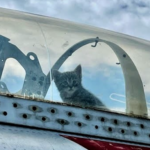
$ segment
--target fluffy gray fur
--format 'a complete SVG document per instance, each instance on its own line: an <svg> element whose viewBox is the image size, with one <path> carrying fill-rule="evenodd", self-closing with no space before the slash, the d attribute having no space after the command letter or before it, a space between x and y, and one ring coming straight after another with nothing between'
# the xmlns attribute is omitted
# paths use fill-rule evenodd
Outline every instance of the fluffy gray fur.
<svg viewBox="0 0 150 150"><path fill-rule="evenodd" d="M53 71L53 75L54 81L60 93L60 95L63 101L67 103L72 103L70 104L78 105L84 107L95 107L106 108L104 104L96 97L91 93L83 87L81 82L82 80L82 72L81 65L80 65L76 67L74 71L63 72L63 73L60 72L56 70Z"/></svg>

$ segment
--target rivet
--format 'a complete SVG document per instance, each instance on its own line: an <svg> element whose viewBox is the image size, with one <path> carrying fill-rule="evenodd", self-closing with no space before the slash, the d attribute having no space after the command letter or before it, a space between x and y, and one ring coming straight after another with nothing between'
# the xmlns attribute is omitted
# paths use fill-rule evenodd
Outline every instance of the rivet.
<svg viewBox="0 0 150 150"><path fill-rule="evenodd" d="M128 128L131 124L130 122L127 122L127 123Z"/></svg>
<svg viewBox="0 0 150 150"><path fill-rule="evenodd" d="M99 128L98 125L95 125L95 129L98 129Z"/></svg>
<svg viewBox="0 0 150 150"><path fill-rule="evenodd" d="M57 122L61 124L62 125L68 125L70 123L66 120L62 119L57 119Z"/></svg>
<svg viewBox="0 0 150 150"><path fill-rule="evenodd" d="M16 108L18 106L17 103L14 103L13 106L14 107Z"/></svg>
<svg viewBox="0 0 150 150"><path fill-rule="evenodd" d="M37 112L42 112L44 110L40 107L35 105L29 105L28 108L30 111Z"/></svg>
<svg viewBox="0 0 150 150"><path fill-rule="evenodd" d="M116 124L117 126L118 122L115 118L114 123L115 124Z"/></svg>
<svg viewBox="0 0 150 150"><path fill-rule="evenodd" d="M63 119L60 121L62 125L63 123L64 125L65 121Z"/></svg>
<svg viewBox="0 0 150 150"><path fill-rule="evenodd" d="M126 132L122 129L121 132L123 134Z"/></svg>
<svg viewBox="0 0 150 150"><path fill-rule="evenodd" d="M5 110L3 113L4 116L7 116L7 112Z"/></svg>
<svg viewBox="0 0 150 150"><path fill-rule="evenodd" d="M40 120L38 121L49 122L50 120L48 117L44 116L36 116L36 119Z"/></svg>
<svg viewBox="0 0 150 150"><path fill-rule="evenodd" d="M72 113L70 112L68 112L68 116L72 116Z"/></svg>
<svg viewBox="0 0 150 150"><path fill-rule="evenodd" d="M135 136L137 136L137 132L135 131L133 132Z"/></svg>
<svg viewBox="0 0 150 150"><path fill-rule="evenodd" d="M78 121L78 126L81 127L83 125L79 122Z"/></svg>
<svg viewBox="0 0 150 150"><path fill-rule="evenodd" d="M109 126L108 131L112 132L112 128L110 127Z"/></svg>
<svg viewBox="0 0 150 150"><path fill-rule="evenodd" d="M44 117L42 117L42 121L46 121L46 118Z"/></svg>
<svg viewBox="0 0 150 150"><path fill-rule="evenodd" d="M25 120L27 117L27 116L28 115L24 114L22 115Z"/></svg>
<svg viewBox="0 0 150 150"><path fill-rule="evenodd" d="M139 126L143 129L144 129L144 125L142 124Z"/></svg>
<svg viewBox="0 0 150 150"><path fill-rule="evenodd" d="M55 109L51 109L51 113L55 113Z"/></svg>
<svg viewBox="0 0 150 150"><path fill-rule="evenodd" d="M33 111L36 111L37 109L36 105L35 107L34 105L32 108Z"/></svg>
<svg viewBox="0 0 150 150"><path fill-rule="evenodd" d="M102 117L101 120L101 122L105 122L105 118Z"/></svg>
<svg viewBox="0 0 150 150"><path fill-rule="evenodd" d="M89 117L91 116L87 115L84 117L88 120L91 118Z"/></svg>

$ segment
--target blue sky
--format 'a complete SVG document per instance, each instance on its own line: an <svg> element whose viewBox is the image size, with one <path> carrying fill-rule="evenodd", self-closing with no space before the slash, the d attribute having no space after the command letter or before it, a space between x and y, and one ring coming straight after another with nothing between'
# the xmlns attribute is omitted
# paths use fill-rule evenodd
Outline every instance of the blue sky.
<svg viewBox="0 0 150 150"><path fill-rule="evenodd" d="M5 0L0 0L0 7L13 9L32 13L54 17L64 19L94 26L123 33L141 38L145 39L150 40L150 34L149 36L150 30L150 1L148 0L93 0L43 0L45 1L37 0L11 0L3 1Z"/></svg>

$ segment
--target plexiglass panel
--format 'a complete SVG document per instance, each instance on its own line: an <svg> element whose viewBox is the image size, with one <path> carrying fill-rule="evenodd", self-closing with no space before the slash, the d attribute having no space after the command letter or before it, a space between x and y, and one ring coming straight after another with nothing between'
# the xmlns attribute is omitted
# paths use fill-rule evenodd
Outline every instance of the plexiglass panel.
<svg viewBox="0 0 150 150"><path fill-rule="evenodd" d="M8 10L4 9L0 9L0 78L0 89L1 93L19 95L25 97L39 98L44 100L48 100L56 102L66 103L83 107L90 107L100 109L113 110L119 112L124 112L128 114L133 114L146 117L150 106L150 79L149 75L150 57L149 42L140 39L101 29L52 18L45 17Z"/></svg>

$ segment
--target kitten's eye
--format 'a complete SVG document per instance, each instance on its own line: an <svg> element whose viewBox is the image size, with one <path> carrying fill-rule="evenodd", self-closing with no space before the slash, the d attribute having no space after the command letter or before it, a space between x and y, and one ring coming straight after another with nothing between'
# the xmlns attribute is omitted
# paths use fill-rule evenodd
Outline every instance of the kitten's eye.
<svg viewBox="0 0 150 150"><path fill-rule="evenodd" d="M68 85L66 81L65 80L62 84L63 87L67 87Z"/></svg>
<svg viewBox="0 0 150 150"><path fill-rule="evenodd" d="M73 86L78 86L78 83L75 81L73 81Z"/></svg>

